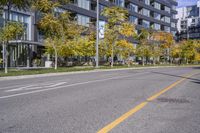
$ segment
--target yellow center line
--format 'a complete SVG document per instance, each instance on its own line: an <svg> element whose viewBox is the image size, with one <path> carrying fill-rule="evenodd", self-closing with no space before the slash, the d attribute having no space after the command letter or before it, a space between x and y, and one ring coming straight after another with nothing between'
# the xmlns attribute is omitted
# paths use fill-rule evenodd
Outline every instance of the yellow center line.
<svg viewBox="0 0 200 133"><path fill-rule="evenodd" d="M164 93L168 91L185 80L188 78L193 77L191 76L195 75L195 73L191 73L193 74L189 74L182 77L184 78L181 78L181 79L177 81L165 88L160 91L147 99L147 100L141 103L124 114L109 124L104 127L105 128L100 129L97 133L106 133L108 132L118 125L131 116L145 107L149 102L154 100Z"/></svg>

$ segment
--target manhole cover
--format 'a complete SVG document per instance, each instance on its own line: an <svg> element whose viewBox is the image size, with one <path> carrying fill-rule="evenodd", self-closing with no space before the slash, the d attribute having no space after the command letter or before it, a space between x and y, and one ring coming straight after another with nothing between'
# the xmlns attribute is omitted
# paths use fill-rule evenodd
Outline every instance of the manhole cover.
<svg viewBox="0 0 200 133"><path fill-rule="evenodd" d="M158 98L157 101L162 102L175 103L179 104L180 103L189 103L191 102L186 99L170 98Z"/></svg>

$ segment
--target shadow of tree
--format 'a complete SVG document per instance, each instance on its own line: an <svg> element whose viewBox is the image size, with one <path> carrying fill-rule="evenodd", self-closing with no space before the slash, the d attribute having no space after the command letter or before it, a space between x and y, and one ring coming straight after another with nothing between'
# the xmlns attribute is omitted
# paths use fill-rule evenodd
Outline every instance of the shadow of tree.
<svg viewBox="0 0 200 133"><path fill-rule="evenodd" d="M184 76L177 75L165 73L159 72L153 72L151 73L157 74L170 76L175 77L184 78L192 80L195 82L200 82L200 79L193 78ZM196 73L195 75L197 75Z"/></svg>
<svg viewBox="0 0 200 133"><path fill-rule="evenodd" d="M200 67L192 67L192 69L200 69Z"/></svg>
<svg viewBox="0 0 200 133"><path fill-rule="evenodd" d="M200 84L200 82L194 81L190 81L193 83Z"/></svg>

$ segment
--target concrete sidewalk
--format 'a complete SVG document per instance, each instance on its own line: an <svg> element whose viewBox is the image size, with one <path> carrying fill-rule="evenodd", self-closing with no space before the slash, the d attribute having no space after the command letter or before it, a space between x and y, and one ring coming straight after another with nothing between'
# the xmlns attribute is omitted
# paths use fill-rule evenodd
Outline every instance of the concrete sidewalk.
<svg viewBox="0 0 200 133"><path fill-rule="evenodd" d="M12 76L0 77L0 81L7 80L25 79L30 78L44 77L55 76L70 75L74 74L89 73L99 72L114 71L132 70L148 69L164 68L168 68L181 67L181 68L184 67L200 67L198 66L154 66L150 67L135 67L125 68L121 68L105 69L99 69L84 71L80 71L66 72L50 73L42 74L28 75Z"/></svg>

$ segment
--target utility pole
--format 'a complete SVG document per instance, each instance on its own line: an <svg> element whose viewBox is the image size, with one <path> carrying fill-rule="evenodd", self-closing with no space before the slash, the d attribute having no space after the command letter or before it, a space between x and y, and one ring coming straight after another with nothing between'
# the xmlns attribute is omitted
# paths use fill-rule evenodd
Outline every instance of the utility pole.
<svg viewBox="0 0 200 133"><path fill-rule="evenodd" d="M95 59L96 63L96 68L100 67L99 66L99 48L98 50L99 46L99 0L97 0L97 6L96 11L97 9L96 14L97 12L96 26L96 61Z"/></svg>
<svg viewBox="0 0 200 133"><path fill-rule="evenodd" d="M187 36L187 40L189 40L189 28L188 21L186 21L187 25L186 23Z"/></svg>

